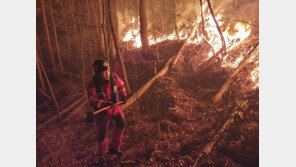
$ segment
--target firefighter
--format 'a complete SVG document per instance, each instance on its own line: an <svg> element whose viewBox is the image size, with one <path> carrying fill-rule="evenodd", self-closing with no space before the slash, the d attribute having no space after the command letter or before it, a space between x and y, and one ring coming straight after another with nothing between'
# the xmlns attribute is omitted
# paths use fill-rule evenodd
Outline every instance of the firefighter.
<svg viewBox="0 0 296 167"><path fill-rule="evenodd" d="M120 150L120 147L126 122L122 111L118 105L113 105L119 101L119 95L123 101L126 102L127 96L124 84L122 80L115 74L110 74L110 70L108 62L104 60L100 59L94 61L93 66L95 74L90 82L87 87L87 93L90 105L95 111L108 106L112 106L111 108L94 115L94 120L96 124L98 132L98 153L101 158L108 150L108 154L120 156L123 154ZM109 152L108 149L108 140L107 136L108 132L108 125L111 120L115 120L115 128L113 134L112 139L109 146Z"/></svg>

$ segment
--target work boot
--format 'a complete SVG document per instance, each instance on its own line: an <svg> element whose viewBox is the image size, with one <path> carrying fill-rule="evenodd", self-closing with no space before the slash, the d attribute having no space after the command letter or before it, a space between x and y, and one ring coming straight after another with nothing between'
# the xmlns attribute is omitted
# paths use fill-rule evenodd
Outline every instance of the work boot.
<svg viewBox="0 0 296 167"><path fill-rule="evenodd" d="M122 156L123 154L124 153L120 151L115 149L109 149L108 154L113 155Z"/></svg>

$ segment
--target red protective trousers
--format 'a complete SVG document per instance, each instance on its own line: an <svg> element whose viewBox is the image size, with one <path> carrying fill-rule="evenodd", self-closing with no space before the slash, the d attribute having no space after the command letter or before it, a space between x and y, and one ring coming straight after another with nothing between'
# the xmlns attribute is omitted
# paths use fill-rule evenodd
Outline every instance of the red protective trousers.
<svg viewBox="0 0 296 167"><path fill-rule="evenodd" d="M124 129L126 122L123 114L121 110L118 106L116 106L112 109L109 110L117 110L116 115L112 115L108 113L113 111L104 111L96 115L95 116L95 121L97 126L98 134L98 150L99 154L103 154L104 152L108 150L108 140L107 136L108 132L108 126L110 121L114 120L115 124L115 128L113 133L112 138L110 145L111 150L112 149L119 150L122 140Z"/></svg>

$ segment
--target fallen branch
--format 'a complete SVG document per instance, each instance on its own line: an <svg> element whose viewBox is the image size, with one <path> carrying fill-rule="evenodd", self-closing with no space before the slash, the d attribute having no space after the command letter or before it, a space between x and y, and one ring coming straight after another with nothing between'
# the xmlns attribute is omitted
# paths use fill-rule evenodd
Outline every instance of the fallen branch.
<svg viewBox="0 0 296 167"><path fill-rule="evenodd" d="M222 96L227 90L232 81L233 77L236 76L237 73L248 63L250 58L252 55L252 54L255 50L259 44L259 42L257 42L255 46L249 51L243 60L234 71L228 78L227 80L216 95L215 96L213 99L214 102L218 102L221 98Z"/></svg>
<svg viewBox="0 0 296 167"><path fill-rule="evenodd" d="M81 107L87 104L88 102L88 100L84 100L79 106ZM73 110L75 111L71 112L71 115L73 115L78 113L82 110ZM60 122L64 122L70 119L71 118L70 115L68 116L64 119Z"/></svg>
<svg viewBox="0 0 296 167"><path fill-rule="evenodd" d="M214 62L215 62L215 61L219 54L220 55L222 51L222 49L221 49L216 53L214 54L216 55L214 55L206 61L204 62L197 68L196 73L198 73L202 71L208 67Z"/></svg>
<svg viewBox="0 0 296 167"><path fill-rule="evenodd" d="M223 133L227 128L229 126L234 122L234 118L236 117L233 117L237 114L241 116L242 115L242 111L239 111L235 110L229 117L227 121L226 121L222 127L216 134L212 139L201 151L198 155L196 160L193 166L194 167L196 167L198 163L201 159L203 156L207 156L212 150L214 146L220 138Z"/></svg>
<svg viewBox="0 0 296 167"><path fill-rule="evenodd" d="M38 89L41 93L42 94L47 98L51 100L53 100L53 98L48 95L44 92L43 93L42 89Z"/></svg>
<svg viewBox="0 0 296 167"><path fill-rule="evenodd" d="M68 107L62 111L60 112L60 116L61 116L67 112L79 103L84 99L85 99L85 96L82 97L73 103ZM55 116L51 118L46 121L38 126L37 129L38 130L39 130L43 127L47 125L54 120L55 120L56 117Z"/></svg>
<svg viewBox="0 0 296 167"><path fill-rule="evenodd" d="M123 110L125 109L133 103L138 99L149 89L156 79L160 78L162 76L167 73L168 70L172 61L177 58L175 57L177 56L174 56L170 58L162 70L160 71L150 80L141 88L131 97L130 97L126 103L119 107Z"/></svg>

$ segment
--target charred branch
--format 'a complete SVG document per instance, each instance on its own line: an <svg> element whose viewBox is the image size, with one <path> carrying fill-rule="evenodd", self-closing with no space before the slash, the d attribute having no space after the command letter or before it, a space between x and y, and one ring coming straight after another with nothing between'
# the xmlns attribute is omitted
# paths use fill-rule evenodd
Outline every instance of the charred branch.
<svg viewBox="0 0 296 167"><path fill-rule="evenodd" d="M213 9L212 9L210 0L207 0L208 6L212 17L215 23L215 24L220 36L222 44L222 56L224 57L226 54L227 53L225 40L221 30L214 14Z"/></svg>
<svg viewBox="0 0 296 167"><path fill-rule="evenodd" d="M238 66L233 73L232 72L230 76L229 76L227 80L216 95L215 96L213 99L214 102L218 102L222 97L225 92L227 91L229 86L232 82L233 77L236 76L236 75L248 62L253 53L259 44L259 41L247 54L243 60Z"/></svg>

